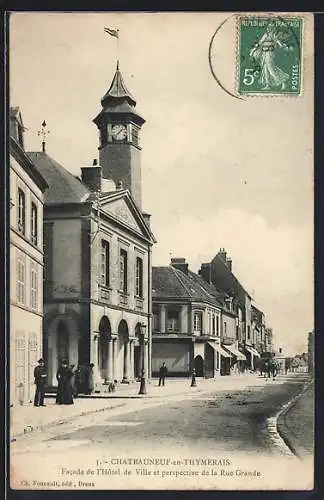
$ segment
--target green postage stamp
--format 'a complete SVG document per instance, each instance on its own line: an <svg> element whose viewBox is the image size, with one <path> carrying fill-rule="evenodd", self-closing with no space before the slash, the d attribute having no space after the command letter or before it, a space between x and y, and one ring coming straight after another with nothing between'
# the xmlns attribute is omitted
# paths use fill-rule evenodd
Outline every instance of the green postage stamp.
<svg viewBox="0 0 324 500"><path fill-rule="evenodd" d="M242 95L293 95L297 96L301 94L301 78L303 27L303 17L294 17L268 16L264 15L258 16L238 16L238 44L237 73L238 93Z"/></svg>

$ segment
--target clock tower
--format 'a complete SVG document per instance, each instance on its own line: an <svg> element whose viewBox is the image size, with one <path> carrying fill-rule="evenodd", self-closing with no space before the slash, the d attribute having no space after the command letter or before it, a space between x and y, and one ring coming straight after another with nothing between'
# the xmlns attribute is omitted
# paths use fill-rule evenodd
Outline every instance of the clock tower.
<svg viewBox="0 0 324 500"><path fill-rule="evenodd" d="M139 209L141 210L141 148L139 142L139 133L145 121L135 110L136 102L126 87L121 73L119 69L119 63L117 63L117 69L110 87L101 100L102 109L98 115L93 121L97 125L99 132L99 160L102 167L103 178L112 179L116 184L121 182L124 188L130 191Z"/></svg>

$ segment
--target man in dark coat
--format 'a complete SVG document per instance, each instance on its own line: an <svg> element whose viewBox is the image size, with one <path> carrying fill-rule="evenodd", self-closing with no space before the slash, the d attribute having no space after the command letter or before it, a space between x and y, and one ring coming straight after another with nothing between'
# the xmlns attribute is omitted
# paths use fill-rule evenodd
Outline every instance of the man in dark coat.
<svg viewBox="0 0 324 500"><path fill-rule="evenodd" d="M163 387L165 384L165 380L167 373L168 370L167 369L165 362L163 362L160 368L159 373L159 385L160 387L162 382Z"/></svg>
<svg viewBox="0 0 324 500"><path fill-rule="evenodd" d="M57 391L56 402L58 404L73 404L73 392L72 383L73 372L67 361L63 359L62 365L58 370L56 375L58 383L58 387Z"/></svg>
<svg viewBox="0 0 324 500"><path fill-rule="evenodd" d="M38 407L41 406L46 406L44 402L46 379L47 376L44 364L44 360L42 358L38 360L38 366L35 367L34 372L34 376L36 387L34 401L34 406Z"/></svg>

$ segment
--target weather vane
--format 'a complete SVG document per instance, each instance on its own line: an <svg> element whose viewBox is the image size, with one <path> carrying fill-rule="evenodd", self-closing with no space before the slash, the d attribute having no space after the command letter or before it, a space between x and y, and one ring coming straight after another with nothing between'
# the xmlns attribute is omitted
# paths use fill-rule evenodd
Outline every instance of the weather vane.
<svg viewBox="0 0 324 500"><path fill-rule="evenodd" d="M44 120L41 126L42 126L42 129L38 131L38 136L40 137L41 135L42 139L42 151L45 152L46 148L46 138L50 131L46 129L47 125L45 121L46 120Z"/></svg>

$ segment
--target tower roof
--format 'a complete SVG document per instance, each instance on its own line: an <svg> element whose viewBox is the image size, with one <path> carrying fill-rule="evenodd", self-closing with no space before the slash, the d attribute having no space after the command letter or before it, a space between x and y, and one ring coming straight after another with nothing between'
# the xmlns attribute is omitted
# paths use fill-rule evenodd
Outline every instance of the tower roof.
<svg viewBox="0 0 324 500"><path fill-rule="evenodd" d="M130 105L135 106L136 102L135 100L127 88L124 81L120 70L119 69L119 63L117 63L117 68L113 79L109 89L108 90L101 100L102 105L103 107L112 100L119 99L126 99Z"/></svg>

